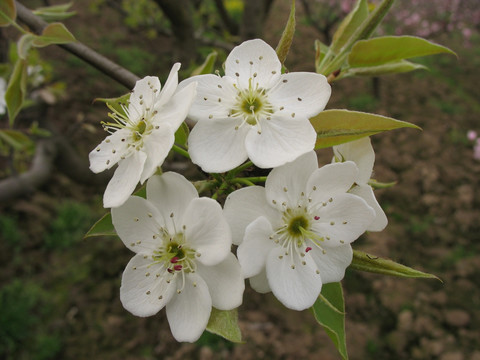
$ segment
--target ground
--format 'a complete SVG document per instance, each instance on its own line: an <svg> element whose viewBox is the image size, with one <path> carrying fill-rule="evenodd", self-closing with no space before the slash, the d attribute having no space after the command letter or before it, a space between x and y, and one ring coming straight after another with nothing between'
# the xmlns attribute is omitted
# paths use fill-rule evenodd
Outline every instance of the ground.
<svg viewBox="0 0 480 360"><path fill-rule="evenodd" d="M334 84L329 108L343 108L377 113L414 123L424 130L403 129L377 135L372 138L376 153L375 178L384 182L397 181L394 187L377 191L377 196L389 219L389 226L383 232L366 234L354 243L355 248L437 275L442 281L405 279L348 271L343 282L346 302L347 343L351 359L410 359L479 360L480 306L480 246L479 241L480 195L478 187L480 161L473 158L472 145L466 138L468 129L479 130L478 47L464 48L460 38L450 35L435 39L459 53L459 58L447 55L421 60L432 70L380 78L380 97L373 96L371 79L346 79ZM79 185L59 172L40 191L1 205L0 287L0 357L10 359L261 359L340 359L334 347L309 311L298 312L287 310L271 295L259 295L247 287L243 304L239 310L239 321L245 344L232 344L208 332L195 344L178 344L170 334L164 310L150 318L136 318L121 307L119 292L121 273L133 254L115 237L82 239L84 232L102 214L101 199L103 188ZM94 97L120 96L125 90L58 50L51 50L46 56L56 61L57 77L67 83L67 95L47 111L84 157L103 136L99 123L107 113L101 105L90 105ZM109 56L128 62L116 47L124 34L111 16L89 15L100 24L119 28L110 40L100 27L80 27L88 14L81 12L77 20L71 20L71 28L80 40L101 50L110 49ZM312 70L314 31L300 26L287 63L289 70ZM153 49L160 62L145 62L143 69L162 72L164 79L168 66L168 41ZM144 40L134 51L139 54L153 44L164 40ZM319 151L320 162L327 163L331 160L331 149ZM265 39L274 45L280 33L272 31ZM122 46L132 46L133 35Z"/></svg>

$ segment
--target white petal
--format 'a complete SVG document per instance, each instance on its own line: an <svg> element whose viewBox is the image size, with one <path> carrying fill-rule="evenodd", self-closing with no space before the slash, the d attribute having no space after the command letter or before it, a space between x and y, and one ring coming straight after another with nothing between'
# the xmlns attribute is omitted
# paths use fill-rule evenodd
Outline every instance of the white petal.
<svg viewBox="0 0 480 360"><path fill-rule="evenodd" d="M268 176L265 185L267 199L269 204L273 204L281 211L285 210L283 203L290 207L296 207L300 199L305 199L307 181L314 171L318 169L318 162L316 153L311 151L284 165L273 169Z"/></svg>
<svg viewBox="0 0 480 360"><path fill-rule="evenodd" d="M357 178L358 174L358 170L356 166L353 162L349 161L348 162L328 164L314 171L309 179L307 183L307 194L312 200L313 204L326 201L335 195L346 193L351 187Z"/></svg>
<svg viewBox="0 0 480 360"><path fill-rule="evenodd" d="M281 302L287 307L294 310L303 310L312 306L316 300L321 290L322 285L322 281L315 264L308 253L303 257L296 253L286 255L284 248L278 246L270 252L267 261L267 275L268 281L273 293L277 298ZM305 262L305 266L302 262Z"/></svg>
<svg viewBox="0 0 480 360"><path fill-rule="evenodd" d="M218 265L212 266L205 266L200 263L197 264L197 273L203 278L207 285L212 299L212 306L220 310L230 310L239 307L242 303L242 299L245 286L239 263L235 256L231 253L229 253L226 259Z"/></svg>
<svg viewBox="0 0 480 360"><path fill-rule="evenodd" d="M131 196L122 206L111 209L112 218L112 222L118 235L127 247L131 250L137 253L145 253L150 254L157 250L161 240L156 238L159 231L159 224L162 225L161 215L153 204L147 200L136 196Z"/></svg>
<svg viewBox="0 0 480 360"><path fill-rule="evenodd" d="M213 119L222 118L226 118L236 101L237 91L234 86L233 78L225 77L221 77L211 74L202 75L194 76L185 80L180 83L179 88L182 89L194 82L197 82L196 95L189 112L189 118L195 121L212 118Z"/></svg>
<svg viewBox="0 0 480 360"><path fill-rule="evenodd" d="M242 89L248 88L250 78L257 83L263 88L267 89L277 82L281 74L281 64L274 49L262 40L258 39L246 41L232 50L228 56L225 63L225 74L229 77L235 78Z"/></svg>
<svg viewBox="0 0 480 360"><path fill-rule="evenodd" d="M216 265L223 261L230 252L232 242L230 229L223 215L221 207L215 200L208 198L199 198L191 201L183 217L183 224L185 227L185 236L187 241L197 252L201 256L197 257L197 261L205 265Z"/></svg>
<svg viewBox="0 0 480 360"><path fill-rule="evenodd" d="M128 157L119 161L119 165L115 172L106 189L104 194L103 203L105 208L110 208L117 207L123 204L133 192L140 179L147 156L143 151L133 151L133 153Z"/></svg>
<svg viewBox="0 0 480 360"><path fill-rule="evenodd" d="M296 116L308 118L316 115L324 109L331 95L331 88L327 81L326 77L320 74L305 72L292 72L294 73L283 74L277 85L268 92L268 100L277 108L284 107L283 111L288 114L295 113Z"/></svg>
<svg viewBox="0 0 480 360"><path fill-rule="evenodd" d="M342 280L345 273L345 269L352 263L353 252L350 245L346 245L335 247L323 247L325 254L310 241L306 241L312 249L309 253L313 260L315 261L316 265L320 272L321 279L323 284L334 282L338 282Z"/></svg>
<svg viewBox="0 0 480 360"><path fill-rule="evenodd" d="M270 285L269 285L266 273L266 268L263 268L261 272L257 275L250 278L249 277L250 286L256 291L263 294L267 293L272 291L271 290Z"/></svg>
<svg viewBox="0 0 480 360"><path fill-rule="evenodd" d="M126 129L121 129L108 136L94 149L89 153L90 166L90 170L95 173L98 173L110 168L118 162L122 156L125 156L127 152L127 144L129 143L130 135L130 131Z"/></svg>
<svg viewBox="0 0 480 360"><path fill-rule="evenodd" d="M192 103L195 98L196 92L196 83L192 83L187 86L175 92L175 94L171 97L170 101L163 106L155 117L160 123L168 123L171 127L174 132L178 129L181 124L185 119L189 111L190 107Z"/></svg>
<svg viewBox="0 0 480 360"><path fill-rule="evenodd" d="M194 342L199 338L207 326L210 315L212 303L208 288L204 280L197 274L191 273L185 275L185 284L183 289L180 294L175 294L166 307L167 317L173 336L177 341L188 342Z"/></svg>
<svg viewBox="0 0 480 360"><path fill-rule="evenodd" d="M232 169L242 164L247 158L247 153L245 147L245 139L250 128L249 126L242 126L236 131L234 127L241 124L241 119L234 120L229 118L218 120L208 120L199 121L194 127L189 137L189 153L193 162L201 167L205 172L212 173L224 172Z"/></svg>
<svg viewBox="0 0 480 360"><path fill-rule="evenodd" d="M349 160L355 162L359 170L358 178L356 182L359 184L366 184L370 180L375 160L375 154L369 137L365 137L358 140L353 141L333 147L334 154L338 161L347 161Z"/></svg>
<svg viewBox="0 0 480 360"><path fill-rule="evenodd" d="M325 239L327 245L332 247L350 243L357 239L362 234L363 234L374 219L375 213L371 207L361 198L355 195L349 194L340 194L332 198L332 202L326 202L327 206L323 206L315 213L320 218L312 223L311 229L316 233Z"/></svg>
<svg viewBox="0 0 480 360"><path fill-rule="evenodd" d="M137 81L131 95L130 95L128 111L130 115L130 120L134 122L138 121L144 112L144 109L152 107L156 101L158 92L160 91L161 86L160 82L158 78L153 76L147 76L142 79Z"/></svg>
<svg viewBox="0 0 480 360"><path fill-rule="evenodd" d="M154 106L155 109L158 109L169 101L172 96L177 88L178 84L178 72L181 66L181 63L175 63L172 68L162 90L158 96L158 100Z"/></svg>
<svg viewBox="0 0 480 360"><path fill-rule="evenodd" d="M388 220L383 210L379 204L375 197L374 192L371 186L367 184L353 187L349 192L358 196L364 199L367 203L375 212L375 218L372 223L368 226L367 231L381 231L388 225Z"/></svg>
<svg viewBox="0 0 480 360"><path fill-rule="evenodd" d="M261 216L246 227L244 240L237 249L237 254L244 277L249 278L258 274L264 269L269 252L276 246L273 240L269 239L273 232L272 226L266 218Z"/></svg>
<svg viewBox="0 0 480 360"><path fill-rule="evenodd" d="M140 180L142 184L156 172L158 167L160 167L163 163L174 143L174 133L169 124L161 123L154 128L150 134L145 137L143 150L146 152L147 156L142 174Z"/></svg>
<svg viewBox="0 0 480 360"><path fill-rule="evenodd" d="M255 130L248 133L244 143L249 157L256 166L263 168L270 168L280 166L286 163L294 160L300 156L314 149L314 147L317 135L310 122L305 118L292 118L280 117L275 115L269 120L264 119L260 120L261 129L261 133Z"/></svg>
<svg viewBox="0 0 480 360"><path fill-rule="evenodd" d="M151 257L146 258L141 254L137 254L129 262L122 276L122 284L120 290L120 299L124 307L134 315L144 317L154 315L169 302L176 290L175 282L166 283L170 276L161 265L154 263Z"/></svg>
<svg viewBox="0 0 480 360"><path fill-rule="evenodd" d="M267 202L265 192L265 188L258 186L252 186L237 190L228 195L224 207L224 214L226 219L230 226L232 233L232 240L235 245L239 245L242 241L244 236L246 227L253 221L259 217L264 216L275 226L277 225L281 215L271 206Z"/></svg>
<svg viewBox="0 0 480 360"><path fill-rule="evenodd" d="M180 227L180 222L188 206L193 199L198 198L198 194L194 186L188 180L178 173L171 172L167 172L159 176L154 176L149 179L146 187L147 199L155 205L161 214L161 216L170 233L174 233L179 229L173 226L173 222Z"/></svg>

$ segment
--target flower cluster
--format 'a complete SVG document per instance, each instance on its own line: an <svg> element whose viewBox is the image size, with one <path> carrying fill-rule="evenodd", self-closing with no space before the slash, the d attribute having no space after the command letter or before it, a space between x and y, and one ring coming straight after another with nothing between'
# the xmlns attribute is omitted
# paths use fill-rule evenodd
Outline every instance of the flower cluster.
<svg viewBox="0 0 480 360"><path fill-rule="evenodd" d="M319 168L314 148L317 135L309 119L323 110L330 96L330 86L323 75L303 72L282 74L282 66L274 50L259 39L244 42L230 53L225 64L225 75L198 75L178 83L179 64L174 65L162 90L158 78L150 76L138 81L126 106L111 108L113 121L103 124L110 135L90 153L91 171L100 172L119 164L104 194L104 206L111 208L113 226L125 246L135 253L123 273L120 298L124 307L136 316L151 316L165 307L168 321L174 337L179 341L196 341L207 326L212 309L233 310L242 303L244 279L248 278L252 287L260 293L271 292L289 309L302 310L312 306L318 297L323 284L340 281L352 260L351 243L367 230L378 231L385 227L387 221L368 183L373 169L374 153L368 138L335 147L333 163ZM259 168L273 168L265 180L265 186L250 186L235 190L226 197L223 211L217 200L200 196L195 188L184 176L171 172L156 174L174 144L174 134L187 116L195 123L188 140L188 152L193 163L210 173L228 172L239 173L248 159ZM146 182L146 198L131 195L138 184ZM231 244L237 245L237 258L231 251Z"/></svg>

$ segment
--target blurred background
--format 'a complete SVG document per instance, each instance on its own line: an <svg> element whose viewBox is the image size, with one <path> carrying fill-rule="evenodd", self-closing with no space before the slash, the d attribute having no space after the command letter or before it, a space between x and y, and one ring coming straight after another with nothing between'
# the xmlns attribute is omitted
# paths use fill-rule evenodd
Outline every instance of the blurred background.
<svg viewBox="0 0 480 360"><path fill-rule="evenodd" d="M19 139L15 144L0 137L0 187L30 169L43 150L43 179L14 197L0 192L0 359L327 359L341 358L310 311L298 312L284 309L272 295L259 295L247 288L238 316L245 344L233 344L207 332L194 344L177 343L171 335L164 311L150 318L136 318L121 307L119 292L121 275L132 254L117 237L82 238L94 222L105 213L100 201L110 174L94 175L88 171L88 152L106 136L99 123L107 118L107 108L93 99L118 97L129 90L58 47L51 46L33 53L29 70L28 103L14 125L31 140ZM480 360L480 189L480 144L475 133L480 134L479 46L480 10L476 0L397 1L377 33L381 34L418 35L452 48L459 56L443 55L414 59L431 70L375 78L347 78L334 83L328 108L343 108L381 114L417 124L424 130L402 129L373 136L372 141L376 152L375 179L384 182L398 182L394 187L377 191L377 196L389 219L389 226L381 233L368 233L354 243L354 247L436 275L444 281L402 279L348 271L345 278L347 344L351 359L411 359ZM148 75L159 76L163 83L174 61L182 61L181 79L188 77L213 49L219 53L215 68L220 69L230 49L245 39L261 37L275 48L288 17L291 2L284 0L121 0L76 0L70 9L75 15L63 21L77 39L141 77ZM315 38L328 44L340 20L347 14L355 1L297 0L297 31L285 66L291 71L315 71ZM0 27L0 61L5 65L14 57L18 30ZM197 169L172 157L165 165L189 176L199 176ZM26 0L21 3L32 9L60 2ZM331 148L318 151L322 164L331 162ZM0 117L1 129L9 127L4 113ZM8 65L1 66L4 75L8 72Z"/></svg>

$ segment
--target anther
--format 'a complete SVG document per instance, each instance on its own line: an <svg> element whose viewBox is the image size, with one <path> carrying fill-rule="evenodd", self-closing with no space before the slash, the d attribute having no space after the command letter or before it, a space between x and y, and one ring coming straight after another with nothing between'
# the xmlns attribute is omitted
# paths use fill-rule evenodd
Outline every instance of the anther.
<svg viewBox="0 0 480 360"><path fill-rule="evenodd" d="M343 240L339 240L340 243L343 244L346 242Z"/></svg>
<svg viewBox="0 0 480 360"><path fill-rule="evenodd" d="M288 190L285 186L283 189L284 192L287 192Z"/></svg>
<svg viewBox="0 0 480 360"><path fill-rule="evenodd" d="M147 213L148 217L152 218L153 216L153 214L149 213Z"/></svg>
<svg viewBox="0 0 480 360"><path fill-rule="evenodd" d="M289 80L285 79L284 78L283 83L287 83L288 81Z"/></svg>
<svg viewBox="0 0 480 360"><path fill-rule="evenodd" d="M297 99L298 101L302 101L302 100L299 96Z"/></svg>
<svg viewBox="0 0 480 360"><path fill-rule="evenodd" d="M336 222L332 221L331 220L330 225L334 226L332 225L335 225L335 223Z"/></svg>
<svg viewBox="0 0 480 360"><path fill-rule="evenodd" d="M146 294L146 295L150 295L151 293L151 291L147 291Z"/></svg>
<svg viewBox="0 0 480 360"><path fill-rule="evenodd" d="M282 105L279 109L280 111L284 109L284 107Z"/></svg>
<svg viewBox="0 0 480 360"><path fill-rule="evenodd" d="M276 200L272 200L273 205L274 204L277 204Z"/></svg>
<svg viewBox="0 0 480 360"><path fill-rule="evenodd" d="M109 165L110 161L111 160L107 160L106 163L106 165Z"/></svg>
<svg viewBox="0 0 480 360"><path fill-rule="evenodd" d="M140 221L139 220L139 218L134 218L133 220L136 222Z"/></svg>
<svg viewBox="0 0 480 360"><path fill-rule="evenodd" d="M213 117L213 115L209 115L209 119L212 119Z"/></svg>
<svg viewBox="0 0 480 360"><path fill-rule="evenodd" d="M240 76L238 72L235 73L235 74L238 78Z"/></svg>
<svg viewBox="0 0 480 360"><path fill-rule="evenodd" d="M259 60L262 60L263 58L263 56L259 56Z"/></svg>
<svg viewBox="0 0 480 360"><path fill-rule="evenodd" d="M170 214L170 218L173 218L174 217L174 213L173 212Z"/></svg>
<svg viewBox="0 0 480 360"><path fill-rule="evenodd" d="M249 61L250 65L253 65L253 61Z"/></svg>
<svg viewBox="0 0 480 360"><path fill-rule="evenodd" d="M221 89L222 87L220 84L216 86L219 86L217 87Z"/></svg>
<svg viewBox="0 0 480 360"><path fill-rule="evenodd" d="M295 265L293 263L291 266L291 269L295 269Z"/></svg>
<svg viewBox="0 0 480 360"><path fill-rule="evenodd" d="M134 247L135 245L136 244L132 242L130 245L130 246Z"/></svg>
<svg viewBox="0 0 480 360"><path fill-rule="evenodd" d="M273 71L270 73L275 74L276 74L276 71Z"/></svg>
<svg viewBox="0 0 480 360"><path fill-rule="evenodd" d="M292 113L291 116L293 119L295 117L295 113Z"/></svg>
<svg viewBox="0 0 480 360"><path fill-rule="evenodd" d="M306 254L307 253L313 249L311 247L307 247L305 250Z"/></svg>
<svg viewBox="0 0 480 360"><path fill-rule="evenodd" d="M204 101L207 101L209 99L206 97L204 97Z"/></svg>
<svg viewBox="0 0 480 360"><path fill-rule="evenodd" d="M177 265L175 265L174 268L175 271L179 271L182 270L183 266L179 264Z"/></svg>
<svg viewBox="0 0 480 360"><path fill-rule="evenodd" d="M110 143L110 139L106 139L105 141L106 143Z"/></svg>
<svg viewBox="0 0 480 360"><path fill-rule="evenodd" d="M316 270L316 274L320 274L320 271L318 270Z"/></svg>
<svg viewBox="0 0 480 360"><path fill-rule="evenodd" d="M98 152L102 149L99 148L97 148L96 151Z"/></svg>
<svg viewBox="0 0 480 360"><path fill-rule="evenodd" d="M160 300L164 299L163 298L163 296L161 295L157 298Z"/></svg>
<svg viewBox="0 0 480 360"><path fill-rule="evenodd" d="M237 62L235 63L239 64L239 60L238 59L234 61Z"/></svg>
<svg viewBox="0 0 480 360"><path fill-rule="evenodd" d="M156 127L155 125L155 129L159 129L159 128L158 124Z"/></svg>
<svg viewBox="0 0 480 360"><path fill-rule="evenodd" d="M174 264L178 262L179 258L178 257L174 257L170 259L170 262Z"/></svg>
<svg viewBox="0 0 480 360"><path fill-rule="evenodd" d="M218 102L220 103L221 102L221 98L218 98Z"/></svg>
<svg viewBox="0 0 480 360"><path fill-rule="evenodd" d="M319 220L321 218L318 216L314 216L315 221L316 220Z"/></svg>
<svg viewBox="0 0 480 360"><path fill-rule="evenodd" d="M306 262L304 261L302 261L302 265L306 265Z"/></svg>
<svg viewBox="0 0 480 360"><path fill-rule="evenodd" d="M257 77L257 74L256 71L253 75L253 77Z"/></svg>
<svg viewBox="0 0 480 360"><path fill-rule="evenodd" d="M112 153L115 154L116 152L116 150L114 149L112 149Z"/></svg>
<svg viewBox="0 0 480 360"><path fill-rule="evenodd" d="M146 277L150 276L150 273L148 271L145 275Z"/></svg>
<svg viewBox="0 0 480 360"><path fill-rule="evenodd" d="M347 221L343 221L342 224L345 224L343 225L347 224Z"/></svg>

